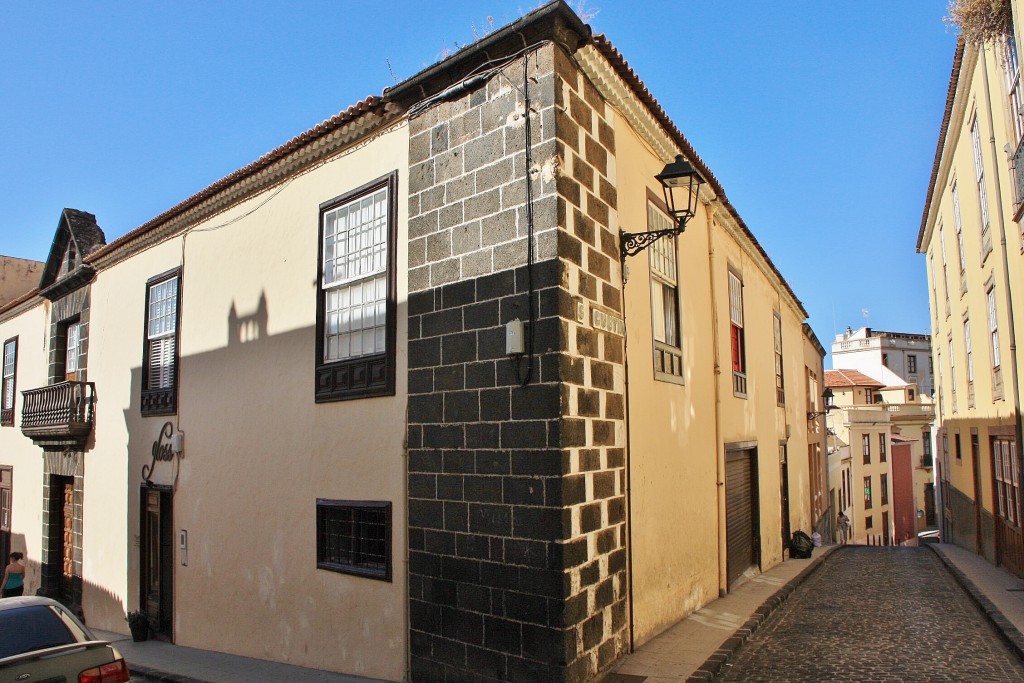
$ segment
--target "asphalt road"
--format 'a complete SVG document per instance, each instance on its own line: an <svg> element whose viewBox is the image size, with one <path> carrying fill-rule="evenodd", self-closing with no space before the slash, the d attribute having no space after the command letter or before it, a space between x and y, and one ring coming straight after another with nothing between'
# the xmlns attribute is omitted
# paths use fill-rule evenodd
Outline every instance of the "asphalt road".
<svg viewBox="0 0 1024 683"><path fill-rule="evenodd" d="M968 681L1024 681L1024 663L1004 645L1002 639L932 551L925 548L848 547L834 553L822 567L800 585L787 600L735 654L718 680L751 682L856 681L870 683L885 681L955 682Z"/></svg>

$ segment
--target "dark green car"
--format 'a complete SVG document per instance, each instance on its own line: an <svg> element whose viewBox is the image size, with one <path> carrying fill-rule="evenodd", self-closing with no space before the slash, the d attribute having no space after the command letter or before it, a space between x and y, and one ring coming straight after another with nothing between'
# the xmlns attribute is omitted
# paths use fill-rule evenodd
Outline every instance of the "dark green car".
<svg viewBox="0 0 1024 683"><path fill-rule="evenodd" d="M0 683L123 683L131 680L127 665L119 652L106 641L96 639L78 619L59 603L47 598L31 596L0 599Z"/></svg>

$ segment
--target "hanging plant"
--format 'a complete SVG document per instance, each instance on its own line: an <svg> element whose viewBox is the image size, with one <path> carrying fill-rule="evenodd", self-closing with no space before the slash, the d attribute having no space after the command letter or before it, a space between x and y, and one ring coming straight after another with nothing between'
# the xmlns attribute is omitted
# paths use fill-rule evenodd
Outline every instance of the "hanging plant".
<svg viewBox="0 0 1024 683"><path fill-rule="evenodd" d="M999 40L1013 29L1010 0L951 0L948 6L948 15L943 19L949 25L957 27L964 40L968 42L983 43L991 39Z"/></svg>

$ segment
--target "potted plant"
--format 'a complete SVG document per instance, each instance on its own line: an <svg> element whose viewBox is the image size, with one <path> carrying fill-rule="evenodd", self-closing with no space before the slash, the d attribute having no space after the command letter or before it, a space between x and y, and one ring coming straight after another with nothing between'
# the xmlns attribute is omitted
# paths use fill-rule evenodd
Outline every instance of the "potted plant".
<svg viewBox="0 0 1024 683"><path fill-rule="evenodd" d="M133 641L138 642L148 640L149 630L149 618L147 613L141 610L128 612L125 619L129 626Z"/></svg>

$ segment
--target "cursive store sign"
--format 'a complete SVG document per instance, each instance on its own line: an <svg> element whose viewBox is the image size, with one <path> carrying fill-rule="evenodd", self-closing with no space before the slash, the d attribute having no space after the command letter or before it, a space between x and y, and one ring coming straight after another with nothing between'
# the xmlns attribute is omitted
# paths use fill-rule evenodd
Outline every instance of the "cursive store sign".
<svg viewBox="0 0 1024 683"><path fill-rule="evenodd" d="M147 483L151 483L151 479L155 466L157 462L169 462L173 460L175 456L172 445L173 425L170 420L163 425L157 440L153 442L151 451L152 459L148 465L144 465L142 469L142 477Z"/></svg>

